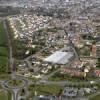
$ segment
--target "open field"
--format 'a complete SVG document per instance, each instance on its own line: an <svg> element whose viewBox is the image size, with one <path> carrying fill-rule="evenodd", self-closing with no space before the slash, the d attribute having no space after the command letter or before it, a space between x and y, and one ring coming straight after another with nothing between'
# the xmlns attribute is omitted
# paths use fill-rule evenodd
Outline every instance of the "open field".
<svg viewBox="0 0 100 100"><path fill-rule="evenodd" d="M6 33L4 29L3 24L4 23L0 22L0 74L3 74L7 72L8 70L8 52L7 39Z"/></svg>
<svg viewBox="0 0 100 100"><path fill-rule="evenodd" d="M3 24L4 23L0 22L0 46L4 46L2 47L7 46L7 37L4 29Z"/></svg>
<svg viewBox="0 0 100 100"><path fill-rule="evenodd" d="M8 62L8 58L6 57L0 56L0 73L3 73L7 71Z"/></svg>
<svg viewBox="0 0 100 100"><path fill-rule="evenodd" d="M0 47L0 56L4 56L7 57L8 55L8 51L6 47Z"/></svg>
<svg viewBox="0 0 100 100"><path fill-rule="evenodd" d="M11 93L3 90L4 89L0 89L0 100L11 100Z"/></svg>
<svg viewBox="0 0 100 100"><path fill-rule="evenodd" d="M0 100L8 100L8 97L6 93L5 94L5 90L4 92L1 88L0 91Z"/></svg>
<svg viewBox="0 0 100 100"><path fill-rule="evenodd" d="M96 96L89 100L100 100L100 94Z"/></svg>
<svg viewBox="0 0 100 100"><path fill-rule="evenodd" d="M52 95L56 95L60 93L63 89L63 87L55 85L34 85L36 86L31 85L29 88L29 90L33 95L35 92L35 90L38 94L39 95L49 95L47 94Z"/></svg>

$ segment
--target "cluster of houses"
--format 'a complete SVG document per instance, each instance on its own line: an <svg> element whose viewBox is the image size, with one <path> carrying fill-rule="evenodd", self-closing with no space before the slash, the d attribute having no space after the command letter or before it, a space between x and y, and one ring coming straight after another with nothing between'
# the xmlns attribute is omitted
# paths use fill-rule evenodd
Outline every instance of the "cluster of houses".
<svg viewBox="0 0 100 100"><path fill-rule="evenodd" d="M11 28L14 33L14 38L17 39L18 38L19 39L23 39L21 40L25 39L32 40L32 35L33 37L34 32L40 29L47 27L49 27L49 19L50 21L51 17L38 16L34 15L29 15L25 14L23 15L19 15L11 17L8 18L9 23Z"/></svg>

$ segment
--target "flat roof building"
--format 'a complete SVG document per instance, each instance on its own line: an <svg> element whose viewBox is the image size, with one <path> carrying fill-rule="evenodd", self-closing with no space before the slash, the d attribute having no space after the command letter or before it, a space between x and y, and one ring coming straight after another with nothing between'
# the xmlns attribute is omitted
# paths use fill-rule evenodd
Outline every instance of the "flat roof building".
<svg viewBox="0 0 100 100"><path fill-rule="evenodd" d="M45 59L43 60L46 62L48 62L58 64L64 64L68 63L71 58L73 57L73 53L71 52L67 52L57 51Z"/></svg>

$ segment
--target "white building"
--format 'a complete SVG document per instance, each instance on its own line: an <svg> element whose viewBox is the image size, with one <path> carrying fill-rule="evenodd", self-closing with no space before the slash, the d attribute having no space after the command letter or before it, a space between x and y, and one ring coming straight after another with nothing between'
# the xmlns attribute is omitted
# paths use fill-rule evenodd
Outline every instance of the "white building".
<svg viewBox="0 0 100 100"><path fill-rule="evenodd" d="M56 52L45 59L44 60L45 62L49 62L57 64L64 64L68 63L71 58L73 57L73 53L72 52L68 52L56 51Z"/></svg>

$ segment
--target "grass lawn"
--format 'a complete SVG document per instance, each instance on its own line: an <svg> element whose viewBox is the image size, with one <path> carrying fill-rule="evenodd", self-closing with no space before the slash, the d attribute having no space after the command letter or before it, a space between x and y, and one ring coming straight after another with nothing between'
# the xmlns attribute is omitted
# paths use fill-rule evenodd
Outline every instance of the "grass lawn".
<svg viewBox="0 0 100 100"><path fill-rule="evenodd" d="M7 40L7 36L5 30L4 29L3 22L0 22L0 75L3 74L7 73L8 71L8 54L9 56L8 49Z"/></svg>
<svg viewBox="0 0 100 100"><path fill-rule="evenodd" d="M0 100L8 100L8 96L7 96L6 92L1 89L0 90Z"/></svg>
<svg viewBox="0 0 100 100"><path fill-rule="evenodd" d="M5 73L6 74L1 74L0 76L0 80L6 80L10 79L10 75L9 75Z"/></svg>
<svg viewBox="0 0 100 100"><path fill-rule="evenodd" d="M4 29L3 24L4 23L0 22L0 46L7 46L7 38L6 33Z"/></svg>
<svg viewBox="0 0 100 100"><path fill-rule="evenodd" d="M8 58L3 56L0 56L0 74L3 74L7 72L8 70Z"/></svg>
<svg viewBox="0 0 100 100"><path fill-rule="evenodd" d="M56 95L60 93L61 91L62 89L63 91L63 87L55 85L32 85L29 87L29 91L31 91L31 92L34 96L35 91L37 91L37 94L40 95Z"/></svg>
<svg viewBox="0 0 100 100"><path fill-rule="evenodd" d="M23 81L19 80L11 80L8 82L9 86L10 86L14 87L23 85Z"/></svg>
<svg viewBox="0 0 100 100"><path fill-rule="evenodd" d="M0 56L6 56L7 58L8 54L8 49L5 47L0 47Z"/></svg>
<svg viewBox="0 0 100 100"><path fill-rule="evenodd" d="M7 91L4 91L4 90L0 84L0 100L11 100L11 92Z"/></svg>
<svg viewBox="0 0 100 100"><path fill-rule="evenodd" d="M11 93L7 91L5 91L2 89L0 89L0 100L11 100Z"/></svg>
<svg viewBox="0 0 100 100"><path fill-rule="evenodd" d="M11 100L12 99L12 95L11 92L8 91L8 100Z"/></svg>
<svg viewBox="0 0 100 100"><path fill-rule="evenodd" d="M100 100L100 94L90 99L91 100Z"/></svg>

